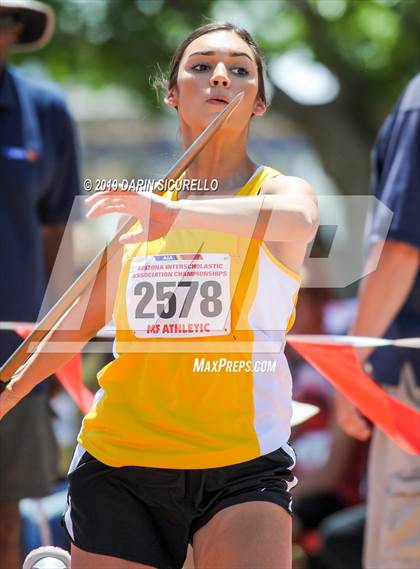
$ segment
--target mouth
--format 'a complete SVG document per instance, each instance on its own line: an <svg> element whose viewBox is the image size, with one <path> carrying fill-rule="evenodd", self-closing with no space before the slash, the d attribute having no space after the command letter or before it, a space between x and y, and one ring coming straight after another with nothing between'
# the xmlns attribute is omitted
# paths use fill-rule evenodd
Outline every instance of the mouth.
<svg viewBox="0 0 420 569"><path fill-rule="evenodd" d="M207 99L207 101L206 102L210 104L219 104L217 105L223 104L225 105L229 103L229 100L225 97L214 97Z"/></svg>

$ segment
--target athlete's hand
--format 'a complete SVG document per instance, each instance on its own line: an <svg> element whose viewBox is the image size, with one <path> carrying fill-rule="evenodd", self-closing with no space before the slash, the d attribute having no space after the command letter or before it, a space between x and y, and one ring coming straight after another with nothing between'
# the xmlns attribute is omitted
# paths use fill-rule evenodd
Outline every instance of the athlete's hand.
<svg viewBox="0 0 420 569"><path fill-rule="evenodd" d="M176 203L150 192L133 192L121 190L108 190L95 193L84 201L90 208L86 215L90 219L109 213L114 213L127 214L137 218L141 226L141 230L124 234L120 239L121 244L133 243L144 241L151 241L159 238L167 233L171 227L177 214Z"/></svg>
<svg viewBox="0 0 420 569"><path fill-rule="evenodd" d="M339 424L346 434L360 440L365 441L369 439L371 435L372 429L368 421L349 400L339 393L335 393L334 398L335 410L337 418Z"/></svg>

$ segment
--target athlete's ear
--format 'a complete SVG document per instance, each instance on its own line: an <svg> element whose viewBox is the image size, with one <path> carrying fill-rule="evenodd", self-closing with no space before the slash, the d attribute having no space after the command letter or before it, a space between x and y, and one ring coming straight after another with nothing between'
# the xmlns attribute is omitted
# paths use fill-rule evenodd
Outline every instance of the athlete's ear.
<svg viewBox="0 0 420 569"><path fill-rule="evenodd" d="M178 100L178 96L176 88L172 87L168 92L164 100L165 104L170 107L177 109L179 101Z"/></svg>
<svg viewBox="0 0 420 569"><path fill-rule="evenodd" d="M266 102L265 104L259 96L255 101L254 106L253 115L260 116L264 115L267 109L267 107Z"/></svg>

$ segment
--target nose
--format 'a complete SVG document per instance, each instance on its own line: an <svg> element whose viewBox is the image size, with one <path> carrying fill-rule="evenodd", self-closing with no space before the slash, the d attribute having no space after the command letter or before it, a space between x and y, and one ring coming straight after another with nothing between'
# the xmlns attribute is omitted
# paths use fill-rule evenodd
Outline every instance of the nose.
<svg viewBox="0 0 420 569"><path fill-rule="evenodd" d="M212 75L210 79L211 86L218 86L229 87L231 82L226 69L225 65L221 62L216 65L216 66Z"/></svg>

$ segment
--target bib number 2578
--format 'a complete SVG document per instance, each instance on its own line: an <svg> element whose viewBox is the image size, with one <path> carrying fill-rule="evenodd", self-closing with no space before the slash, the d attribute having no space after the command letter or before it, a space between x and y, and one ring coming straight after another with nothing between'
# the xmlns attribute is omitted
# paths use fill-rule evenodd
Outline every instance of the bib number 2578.
<svg viewBox="0 0 420 569"><path fill-rule="evenodd" d="M165 258L152 261L149 256L133 259L127 287L127 310L130 326L137 337L145 338L162 337L190 337L228 334L230 330L230 296L229 283L230 259L227 255L215 254L202 254L200 259L186 261L182 259L170 259L170 263ZM166 279L161 277L162 273L171 278Z"/></svg>

